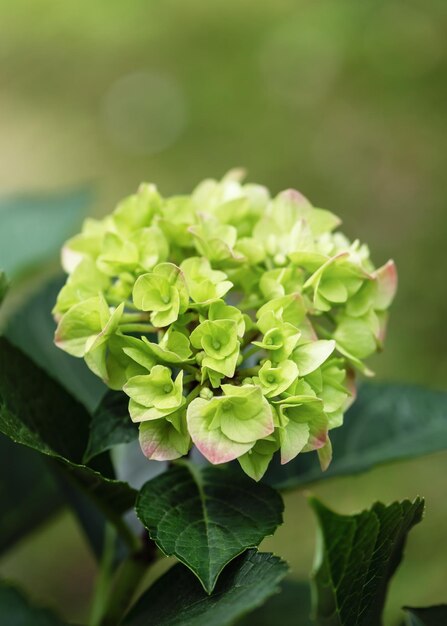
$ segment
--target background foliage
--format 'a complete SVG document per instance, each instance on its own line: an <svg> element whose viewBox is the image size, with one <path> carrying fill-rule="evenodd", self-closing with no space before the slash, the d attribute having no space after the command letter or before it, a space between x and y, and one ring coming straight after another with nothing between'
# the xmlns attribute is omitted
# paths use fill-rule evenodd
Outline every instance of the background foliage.
<svg viewBox="0 0 447 626"><path fill-rule="evenodd" d="M390 325L386 352L373 364L383 378L444 388L447 371L445 320L447 305L444 284L445 199L447 191L444 163L447 44L444 36L447 14L444 0L396 0L389 2L263 0L255 5L247 0L119 2L76 2L1 0L0 9L2 93L1 100L0 190L2 194L83 187L92 181L96 190L95 212L108 212L119 198L134 190L141 180L155 180L165 194L188 190L205 175L219 176L234 164L247 166L252 180L264 182L273 190L295 185L315 202L343 216L346 232L368 240L378 265L392 255L398 264L401 282ZM444 600L447 551L443 537L447 508L442 493L447 457L446 453L377 470L355 478L338 478L312 489L336 510L348 513L370 505L372 501L426 496L427 518L410 536L406 564L396 575L387 609L387 619L391 625L402 602L423 606ZM64 511L0 560L0 573L21 580L38 597L80 621L84 615L95 565L73 518ZM288 558L294 576L304 577L310 569L314 520L301 494L294 493L285 497L285 525L262 546ZM28 294L24 287L7 306ZM427 584L420 585L419 572L424 569ZM47 555L48 542L56 547ZM39 566L46 559L45 573Z"/></svg>

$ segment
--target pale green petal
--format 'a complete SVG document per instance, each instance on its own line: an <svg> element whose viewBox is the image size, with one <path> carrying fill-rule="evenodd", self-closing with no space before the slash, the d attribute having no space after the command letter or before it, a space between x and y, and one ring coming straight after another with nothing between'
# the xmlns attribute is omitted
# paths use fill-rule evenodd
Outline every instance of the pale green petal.
<svg viewBox="0 0 447 626"><path fill-rule="evenodd" d="M145 337L143 337L143 342L145 342L147 349L159 360L169 363L180 363L190 361L191 354L190 343L187 336L180 332L172 331L171 327L166 333L159 344L151 342Z"/></svg>
<svg viewBox="0 0 447 626"><path fill-rule="evenodd" d="M113 218L114 224L118 231L126 235L136 231L142 228L150 226L153 218L161 209L162 200L155 185L146 183L140 185L137 193L126 198L118 205L113 214Z"/></svg>
<svg viewBox="0 0 447 626"><path fill-rule="evenodd" d="M110 277L107 276L98 269L94 260L90 257L84 257L69 276L66 283L58 295L56 304L53 310L53 314L63 314L73 306L90 298L97 296L98 292L103 292L107 290L110 284Z"/></svg>
<svg viewBox="0 0 447 626"><path fill-rule="evenodd" d="M142 229L134 233L131 240L138 250L138 263L141 268L146 271L151 270L158 264L167 260L169 255L169 244L161 229L156 225L151 227Z"/></svg>
<svg viewBox="0 0 447 626"><path fill-rule="evenodd" d="M234 442L224 435L219 428L209 430L209 420L207 417L207 412L209 401L199 398L192 401L187 410L187 418L188 428L194 443L202 454L210 462L214 464L226 463L237 458L245 453L254 446L255 442L245 443Z"/></svg>
<svg viewBox="0 0 447 626"><path fill-rule="evenodd" d="M302 376L306 376L321 366L329 357L334 351L336 343L334 340L319 340L316 341L300 345L293 352L291 357L298 367L299 375Z"/></svg>
<svg viewBox="0 0 447 626"><path fill-rule="evenodd" d="M278 443L274 435L272 435L264 439L257 441L254 447L242 456L238 458L239 463L246 474L258 482L262 478L266 471L271 460L272 460L274 453L278 448Z"/></svg>
<svg viewBox="0 0 447 626"><path fill-rule="evenodd" d="M136 245L130 241L123 239L116 234L112 233L106 233L102 242L101 252L97 259L97 266L99 270L110 276L116 276L124 272L132 272L136 267L138 263L139 257L138 249Z"/></svg>
<svg viewBox="0 0 447 626"><path fill-rule="evenodd" d="M309 436L309 427L307 423L301 423L290 420L286 426L279 429L279 434L281 450L281 464L287 463L297 456L301 452L308 442Z"/></svg>
<svg viewBox="0 0 447 626"><path fill-rule="evenodd" d="M174 427L170 421L161 418L156 420L141 422L139 432L139 442L144 455L149 459L160 461L170 461L181 457L188 453L190 445L190 438L187 432L181 433Z"/></svg>
<svg viewBox="0 0 447 626"><path fill-rule="evenodd" d="M97 346L99 342L105 340L108 334L114 333L123 310L123 305L117 308L112 315L107 309L107 320L104 319L105 315L104 310L104 301L102 297L95 298L90 298L71 307L64 315L61 319L55 333L55 341L56 345L65 351L74 356L82 357L90 349Z"/></svg>
<svg viewBox="0 0 447 626"><path fill-rule="evenodd" d="M324 209L313 208L313 210L306 215L306 219L311 229L314 236L318 236L330 232L336 228L341 224L340 218L331 212Z"/></svg>
<svg viewBox="0 0 447 626"><path fill-rule="evenodd" d="M279 395L288 389L296 379L298 376L298 367L292 360L285 360L273 367L271 361L267 360L260 369L258 375L254 380L260 385L264 394L268 399Z"/></svg>
<svg viewBox="0 0 447 626"><path fill-rule="evenodd" d="M250 419L241 420L230 410L226 411L221 415L220 428L225 435L233 441L241 443L249 443L265 437L271 434L274 429L272 410L269 404L266 402L259 406L258 412Z"/></svg>
<svg viewBox="0 0 447 626"><path fill-rule="evenodd" d="M215 371L222 375L230 378L234 376L236 366L239 354L239 347L237 347L233 353L221 359L217 359L209 356L205 356L203 360L203 366Z"/></svg>
<svg viewBox="0 0 447 626"><path fill-rule="evenodd" d="M357 318L341 317L333 336L339 346L340 346L346 351L359 359L363 359L376 351L377 345L373 329L368 319L362 318Z"/></svg>

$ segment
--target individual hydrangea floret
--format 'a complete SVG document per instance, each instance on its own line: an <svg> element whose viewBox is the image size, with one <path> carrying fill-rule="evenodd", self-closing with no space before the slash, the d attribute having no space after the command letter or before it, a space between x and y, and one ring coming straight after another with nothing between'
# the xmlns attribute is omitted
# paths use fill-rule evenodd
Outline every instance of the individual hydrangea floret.
<svg viewBox="0 0 447 626"><path fill-rule="evenodd" d="M350 241L338 230L340 219L327 210L315 207L296 190L286 190L273 197L262 185L244 184L241 170L231 171L221 181L205 180L189 195L164 198L153 184L142 184L137 193L123 200L112 214L101 220L86 219L81 233L66 242L62 254L62 265L69 275L53 310L58 323L55 344L73 356L84 358L89 368L111 388L128 394L130 419L139 424L141 449L148 459L166 461L185 456L194 445L211 464L226 463L237 459L245 472L259 481L276 453L283 464L302 453L316 451L324 470L332 460L330 430L342 426L344 413L354 398L356 372L371 374L364 360L383 347L388 310L397 287L397 273L392 260L376 270L370 259L367 245Z"/></svg>

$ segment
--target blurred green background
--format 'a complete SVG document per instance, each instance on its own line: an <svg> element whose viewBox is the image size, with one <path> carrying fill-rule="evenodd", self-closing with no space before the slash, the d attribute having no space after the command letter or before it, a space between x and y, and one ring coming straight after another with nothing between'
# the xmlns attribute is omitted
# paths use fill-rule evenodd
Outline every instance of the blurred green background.
<svg viewBox="0 0 447 626"><path fill-rule="evenodd" d="M373 360L378 377L444 388L447 372L446 294L447 178L445 171L447 83L447 3L443 0L212 0L152 0L110 1L0 0L0 193L63 190L92 182L97 191L95 213L109 212L121 197L134 191L142 180L156 182L163 194L187 192L204 176L219 177L232 166L246 166L250 180L266 184L274 191L296 186L316 204L341 215L348 236L368 241L377 265L394 257L400 273L400 290L393 310L385 353ZM427 520L411 533L407 560L396 577L390 597L386 623L395 624L399 605L447 601L446 487L447 453L381 469L359 477L330 481L314 491L341 512L353 512L377 499L427 496ZM0 574L20 579L35 596L60 609L68 617L81 620L86 614L95 566L73 518L65 512L2 557ZM311 566L314 524L302 494L287 495L286 524L267 546L290 560L293 575L306 576Z"/></svg>

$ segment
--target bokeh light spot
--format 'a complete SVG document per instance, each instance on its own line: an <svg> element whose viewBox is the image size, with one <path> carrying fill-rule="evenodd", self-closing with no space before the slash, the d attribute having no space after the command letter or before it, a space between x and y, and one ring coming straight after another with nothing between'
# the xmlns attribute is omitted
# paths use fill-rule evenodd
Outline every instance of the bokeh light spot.
<svg viewBox="0 0 447 626"><path fill-rule="evenodd" d="M106 93L102 105L102 118L107 135L113 144L128 154L141 155L149 155L161 152L176 142L186 126L187 118L185 96L178 81L169 74L149 71L140 71L125 75L117 80Z"/></svg>

